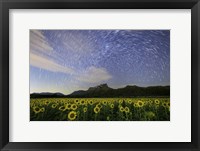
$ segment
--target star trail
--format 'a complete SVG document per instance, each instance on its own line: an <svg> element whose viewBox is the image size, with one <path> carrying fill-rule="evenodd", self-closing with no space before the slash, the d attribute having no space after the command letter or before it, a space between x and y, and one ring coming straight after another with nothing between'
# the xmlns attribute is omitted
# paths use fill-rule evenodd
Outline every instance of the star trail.
<svg viewBox="0 0 200 151"><path fill-rule="evenodd" d="M128 85L149 86L166 85L170 85L170 30L30 30L30 93L37 92L60 92L64 94L69 94L77 90L85 90L92 86L96 86L103 83L107 83L109 87L118 88Z"/></svg>

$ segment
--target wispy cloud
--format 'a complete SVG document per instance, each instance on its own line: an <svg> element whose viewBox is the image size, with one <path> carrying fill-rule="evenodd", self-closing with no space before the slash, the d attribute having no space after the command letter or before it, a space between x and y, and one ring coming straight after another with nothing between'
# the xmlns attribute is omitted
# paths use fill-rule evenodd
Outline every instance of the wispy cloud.
<svg viewBox="0 0 200 151"><path fill-rule="evenodd" d="M99 83L105 81L106 81L112 78L112 77L107 71L105 68L99 68L92 66L88 68L86 69L88 70L86 70L79 75L78 74L77 80L82 81L80 82L95 83Z"/></svg>
<svg viewBox="0 0 200 151"><path fill-rule="evenodd" d="M50 58L44 58L46 57L39 56L33 53L30 53L30 65L43 69L54 72L58 72L70 74L74 73L74 70L68 67L63 66L51 60L48 59Z"/></svg>
<svg viewBox="0 0 200 151"><path fill-rule="evenodd" d="M79 82L80 83L84 83L95 84L103 82L108 80L112 78L112 77L105 68L100 68L93 66L88 67L87 69L82 71L78 71L74 68L68 67L58 63L54 60L59 60L59 59L58 55L56 58L56 52L50 44L42 32L43 31L37 30L31 30L30 33L30 65L38 68L53 72L58 72L72 75L74 80ZM67 47L74 50L82 50L88 49L89 45L84 45L80 43L77 44L77 42L72 42L77 38L72 38L74 39L65 45L65 46L69 46Z"/></svg>
<svg viewBox="0 0 200 151"><path fill-rule="evenodd" d="M54 50L53 49L48 42L46 38L41 31L37 30L30 30L30 65L35 67L43 69L48 71L55 72L59 72L64 73L71 74L74 72L73 69L64 66L59 64L52 59L52 58L56 56L52 56Z"/></svg>
<svg viewBox="0 0 200 151"><path fill-rule="evenodd" d="M42 33L41 31L37 30L30 30L30 51L32 52L36 52L45 54L49 54L52 53L53 49L50 45L45 37Z"/></svg>

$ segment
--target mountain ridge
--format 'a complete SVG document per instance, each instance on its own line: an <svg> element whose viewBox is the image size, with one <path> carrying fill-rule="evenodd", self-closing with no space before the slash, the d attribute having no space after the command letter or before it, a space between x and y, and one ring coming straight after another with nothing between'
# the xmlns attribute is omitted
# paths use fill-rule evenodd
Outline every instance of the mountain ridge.
<svg viewBox="0 0 200 151"><path fill-rule="evenodd" d="M30 97L33 98L50 98L54 97L57 98L81 98L85 97L88 98L94 98L99 97L97 98L107 97L111 98L118 97L141 97L166 96L170 96L170 86L155 86L141 87L134 85L128 85L122 88L116 88L118 89L111 88L105 83L106 84L101 84L97 86L93 87L89 87L88 90L81 90L75 91L68 95L65 95L59 92L54 93L46 92L38 93L34 93L30 94Z"/></svg>

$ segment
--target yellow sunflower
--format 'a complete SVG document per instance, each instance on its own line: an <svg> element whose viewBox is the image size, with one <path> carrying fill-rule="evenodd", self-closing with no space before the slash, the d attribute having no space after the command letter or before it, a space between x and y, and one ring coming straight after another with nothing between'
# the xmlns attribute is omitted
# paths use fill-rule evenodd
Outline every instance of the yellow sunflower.
<svg viewBox="0 0 200 151"><path fill-rule="evenodd" d="M135 105L133 106L137 108L138 107L138 103L136 101L133 105Z"/></svg>
<svg viewBox="0 0 200 151"><path fill-rule="evenodd" d="M101 109L102 107L102 105L100 103L95 106Z"/></svg>
<svg viewBox="0 0 200 151"><path fill-rule="evenodd" d="M34 109L33 110L36 114L41 112L40 108L36 106L32 108Z"/></svg>
<svg viewBox="0 0 200 151"><path fill-rule="evenodd" d="M153 101L155 102L155 104L159 105L160 103L161 102L157 99Z"/></svg>
<svg viewBox="0 0 200 151"><path fill-rule="evenodd" d="M84 107L83 109L84 113L87 112L87 107Z"/></svg>
<svg viewBox="0 0 200 151"><path fill-rule="evenodd" d="M107 102L105 101L103 101L103 105L107 105Z"/></svg>
<svg viewBox="0 0 200 151"><path fill-rule="evenodd" d="M93 101L91 99L89 102L90 105L93 105Z"/></svg>
<svg viewBox="0 0 200 151"><path fill-rule="evenodd" d="M94 111L96 114L100 112L100 108L96 106L94 109Z"/></svg>
<svg viewBox="0 0 200 151"><path fill-rule="evenodd" d="M82 105L86 104L85 103L85 100L81 100L80 103Z"/></svg>
<svg viewBox="0 0 200 151"><path fill-rule="evenodd" d="M119 110L120 108L120 112L124 112L125 109L121 106L120 106Z"/></svg>
<svg viewBox="0 0 200 151"><path fill-rule="evenodd" d="M64 112L67 108L65 107L67 106L61 106L60 105L59 110Z"/></svg>
<svg viewBox="0 0 200 151"><path fill-rule="evenodd" d="M163 102L162 105L165 109L167 107L167 103L165 102Z"/></svg>
<svg viewBox="0 0 200 151"><path fill-rule="evenodd" d="M45 105L49 105L50 102L49 101L45 101L44 103Z"/></svg>
<svg viewBox="0 0 200 151"><path fill-rule="evenodd" d="M170 107L170 102L167 102L167 107Z"/></svg>
<svg viewBox="0 0 200 151"><path fill-rule="evenodd" d="M127 114L128 113L130 112L130 109L127 107L125 107L124 110Z"/></svg>
<svg viewBox="0 0 200 151"><path fill-rule="evenodd" d="M57 104L51 104L53 105L50 107L55 108L57 107Z"/></svg>
<svg viewBox="0 0 200 151"><path fill-rule="evenodd" d="M71 106L71 104L67 104L66 107L68 110L71 109L72 104Z"/></svg>
<svg viewBox="0 0 200 151"><path fill-rule="evenodd" d="M68 117L69 121L70 119L71 121L76 119L77 113L75 111L71 111L72 112L69 112Z"/></svg>
<svg viewBox="0 0 200 151"><path fill-rule="evenodd" d="M79 103L79 100L77 100L73 101L77 104Z"/></svg>
<svg viewBox="0 0 200 151"><path fill-rule="evenodd" d="M72 110L76 110L77 109L77 105L76 104L72 104L71 107Z"/></svg>
<svg viewBox="0 0 200 151"><path fill-rule="evenodd" d="M43 108L40 109L40 112L44 112L45 110L44 106Z"/></svg>
<svg viewBox="0 0 200 151"><path fill-rule="evenodd" d="M109 106L112 108L114 108L114 104L113 103Z"/></svg>
<svg viewBox="0 0 200 151"><path fill-rule="evenodd" d="M68 102L64 102L64 105L68 104Z"/></svg>
<svg viewBox="0 0 200 151"><path fill-rule="evenodd" d="M144 102L143 101L139 101L137 102L138 106L139 107L143 107L144 106Z"/></svg>
<svg viewBox="0 0 200 151"><path fill-rule="evenodd" d="M133 102L130 100L128 100L128 103L131 104Z"/></svg>

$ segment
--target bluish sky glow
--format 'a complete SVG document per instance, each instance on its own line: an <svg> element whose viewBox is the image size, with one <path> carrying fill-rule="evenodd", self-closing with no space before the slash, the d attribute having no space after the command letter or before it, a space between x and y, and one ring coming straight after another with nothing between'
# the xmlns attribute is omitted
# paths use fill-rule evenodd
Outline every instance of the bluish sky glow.
<svg viewBox="0 0 200 151"><path fill-rule="evenodd" d="M109 87L116 88L123 87L127 85L149 86L158 85L170 85L170 30L30 30L30 92L60 92L66 94L72 93L73 91L80 90L85 90L92 86L96 86L103 83L107 83Z"/></svg>

